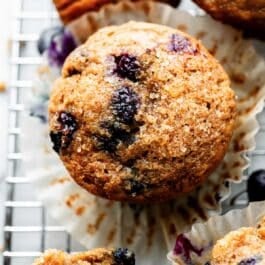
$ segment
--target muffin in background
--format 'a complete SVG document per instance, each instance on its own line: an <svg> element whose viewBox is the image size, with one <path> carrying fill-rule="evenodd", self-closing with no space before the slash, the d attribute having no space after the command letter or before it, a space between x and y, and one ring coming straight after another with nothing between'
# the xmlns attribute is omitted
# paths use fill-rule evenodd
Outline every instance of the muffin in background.
<svg viewBox="0 0 265 265"><path fill-rule="evenodd" d="M260 265L265 264L265 216L257 227L244 227L237 230L231 232L226 235L221 239L217 241L212 251L212 259L210 263L212 265L221 265L225 264L230 265Z"/></svg>
<svg viewBox="0 0 265 265"><path fill-rule="evenodd" d="M253 1L237 0L233 1L227 0L192 0L195 2L209 14L216 19L221 21L232 25L238 28L243 30L247 36L259 38L265 40L265 0L251 0Z"/></svg>
<svg viewBox="0 0 265 265"><path fill-rule="evenodd" d="M112 3L116 3L123 0L70 0L53 0L53 1L64 24L68 24L69 23L75 19L90 11L96 11L106 4ZM180 0L162 0L162 2L167 3L175 7L179 4ZM132 1L136 1L138 0L134 0Z"/></svg>
<svg viewBox="0 0 265 265"><path fill-rule="evenodd" d="M198 41L186 34L168 27L147 23L131 22L123 25L103 28L89 38L87 42L75 50L68 58L63 66L62 75L54 85L49 106L50 124L50 134L54 149L59 155L70 174L77 183L93 194L113 200L144 203L169 200L192 191L206 180L219 164L225 154L232 135L236 113L235 95L231 88L227 75L219 64Z"/></svg>
<svg viewBox="0 0 265 265"><path fill-rule="evenodd" d="M89 251L72 254L68 254L62 251L56 250L48 250L39 258L34 261L33 265L77 265L75 264L84 265L135 265L135 257L133 253L123 248L119 248L115 250L100 248L94 249Z"/></svg>

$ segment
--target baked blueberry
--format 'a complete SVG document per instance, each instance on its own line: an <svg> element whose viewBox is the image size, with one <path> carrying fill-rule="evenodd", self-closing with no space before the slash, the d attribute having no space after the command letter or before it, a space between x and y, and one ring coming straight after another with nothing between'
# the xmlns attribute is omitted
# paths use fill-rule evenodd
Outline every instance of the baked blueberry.
<svg viewBox="0 0 265 265"><path fill-rule="evenodd" d="M135 257L134 253L133 253L126 248L117 248L113 253L114 259L116 263L114 264L117 265L135 265Z"/></svg>
<svg viewBox="0 0 265 265"><path fill-rule="evenodd" d="M172 34L171 36L170 43L169 47L171 51L178 52L193 54L195 54L196 50L192 45L192 43L185 37L181 35L177 34Z"/></svg>
<svg viewBox="0 0 265 265"><path fill-rule="evenodd" d="M128 145L133 143L135 139L134 133L135 134L138 130L138 128L136 127L132 128L125 126L119 122L103 122L102 125L103 128L107 129L108 133L110 134L112 138L120 141Z"/></svg>
<svg viewBox="0 0 265 265"><path fill-rule="evenodd" d="M60 130L63 131L64 134L68 134L70 137L77 129L77 123L75 118L71 113L62 111L62 112L59 113L58 119L57 119L61 127Z"/></svg>
<svg viewBox="0 0 265 265"><path fill-rule="evenodd" d="M122 87L114 91L111 101L111 108L114 116L121 122L126 124L130 124L134 121L134 117L137 112L138 109L140 104L140 101L139 97L136 92L134 92L131 88L127 87Z"/></svg>
<svg viewBox="0 0 265 265"><path fill-rule="evenodd" d="M138 131L134 128L132 131L130 127L125 127L124 125L119 122L111 121L105 121L101 123L101 128L106 129L106 134L104 135L96 134L94 135L94 139L96 143L96 148L100 150L106 151L110 153L114 153L117 149L118 144L123 144L128 145L132 144L135 140L135 136L133 135Z"/></svg>
<svg viewBox="0 0 265 265"><path fill-rule="evenodd" d="M119 142L117 138L109 137L108 136L94 135L95 143L95 145L98 150L102 150L111 153L115 153L116 149L117 151L117 146Z"/></svg>
<svg viewBox="0 0 265 265"><path fill-rule="evenodd" d="M126 78L134 82L138 81L137 80L137 77L139 73L139 69L140 65L136 57L128 54L126 53L116 56L114 56L115 64L116 62L116 67L114 71L116 74L122 78Z"/></svg>
<svg viewBox="0 0 265 265"><path fill-rule="evenodd" d="M70 32L64 28L60 31L60 32L52 37L50 43L46 49L49 63L54 66L61 67L67 57L77 46L76 42L74 38Z"/></svg>
<svg viewBox="0 0 265 265"><path fill-rule="evenodd" d="M51 131L50 134L50 138L53 144L53 148L58 154L60 151L60 149L65 149L70 145L73 138L73 135L75 131L76 131L78 126L75 118L71 113L62 111L63 112L59 112L57 119L58 125L58 127L56 131Z"/></svg>
<svg viewBox="0 0 265 265"><path fill-rule="evenodd" d="M55 152L56 151L58 153L59 153L62 146L62 140L63 134L60 132L55 132L51 131L50 134L50 138L53 144L53 148Z"/></svg>
<svg viewBox="0 0 265 265"><path fill-rule="evenodd" d="M44 30L40 35L37 43L37 47L40 54L43 54L50 46L53 39L58 35L62 35L64 30L62 26L54 26L56 27L51 27L47 29Z"/></svg>

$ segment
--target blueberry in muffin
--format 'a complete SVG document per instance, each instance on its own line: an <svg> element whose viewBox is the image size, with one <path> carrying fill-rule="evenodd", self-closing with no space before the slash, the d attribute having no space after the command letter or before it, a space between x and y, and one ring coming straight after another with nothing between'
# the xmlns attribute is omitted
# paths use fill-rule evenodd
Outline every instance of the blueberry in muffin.
<svg viewBox="0 0 265 265"><path fill-rule="evenodd" d="M71 32L64 27L60 26L56 26L45 29L42 33L41 33L38 40L37 45L38 50L41 55L45 53L46 51L49 64L53 66L60 67L62 66L66 58L77 46L77 44Z"/></svg>

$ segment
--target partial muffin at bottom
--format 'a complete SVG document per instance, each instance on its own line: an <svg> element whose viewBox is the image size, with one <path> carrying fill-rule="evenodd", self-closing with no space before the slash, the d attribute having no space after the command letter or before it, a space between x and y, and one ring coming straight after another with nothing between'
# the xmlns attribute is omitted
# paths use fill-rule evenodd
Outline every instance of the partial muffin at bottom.
<svg viewBox="0 0 265 265"><path fill-rule="evenodd" d="M56 250L49 250L44 253L40 258L36 259L33 265L78 265L135 265L135 258L134 254L126 249L119 248L115 250L106 249L102 248L97 248L99 249L94 249L89 251L72 254L68 254L62 251Z"/></svg>
<svg viewBox="0 0 265 265"><path fill-rule="evenodd" d="M212 265L265 265L265 216L257 227L244 227L237 230L231 232L218 241L215 245L212 252L212 259L210 263Z"/></svg>

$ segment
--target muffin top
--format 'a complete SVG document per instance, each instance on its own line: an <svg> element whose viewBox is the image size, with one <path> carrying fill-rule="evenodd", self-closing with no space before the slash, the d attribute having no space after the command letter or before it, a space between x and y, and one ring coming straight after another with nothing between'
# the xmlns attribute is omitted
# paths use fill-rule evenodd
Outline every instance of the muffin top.
<svg viewBox="0 0 265 265"><path fill-rule="evenodd" d="M134 254L126 249L119 248L115 250L112 250L101 248L95 249L88 251L75 254L68 254L62 251L56 250L49 250L44 253L40 258L36 259L33 265L66 265L64 264L71 265L108 265L135 265L135 259Z"/></svg>
<svg viewBox="0 0 265 265"><path fill-rule="evenodd" d="M218 241L214 247L212 253L212 258L211 265L260 265L265 264L265 217L262 221L257 228L253 227L244 227L237 230L229 233L223 238Z"/></svg>
<svg viewBox="0 0 265 265"><path fill-rule="evenodd" d="M55 82L49 105L50 125L50 134L54 150L58 153L74 180L90 192L109 199L133 202L148 202L168 200L193 190L209 176L223 158L232 135L236 110L234 93L231 89L227 75L219 64L200 43L185 33L165 26L138 22L130 22L123 25L103 28L89 38L86 43L78 48L69 56L64 65L61 77Z"/></svg>
<svg viewBox="0 0 265 265"><path fill-rule="evenodd" d="M228 0L192 0L199 5L215 18L224 22L228 23L237 27L244 30L248 35L259 38L265 39L265 0L253 0L249 1L245 0L236 0L232 1Z"/></svg>

